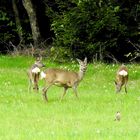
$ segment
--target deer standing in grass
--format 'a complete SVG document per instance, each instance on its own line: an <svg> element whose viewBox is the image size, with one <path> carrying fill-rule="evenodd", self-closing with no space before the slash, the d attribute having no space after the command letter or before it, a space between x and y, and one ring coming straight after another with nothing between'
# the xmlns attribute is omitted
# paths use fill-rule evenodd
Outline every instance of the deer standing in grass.
<svg viewBox="0 0 140 140"><path fill-rule="evenodd" d="M28 69L27 74L29 78L29 89L28 89L30 93L32 87L33 85L33 89L38 92L39 88L38 83L40 75L40 71L42 70L39 70L43 67L45 67L45 66L42 62L42 57L37 57L36 61L35 62L31 67L32 68Z"/></svg>
<svg viewBox="0 0 140 140"><path fill-rule="evenodd" d="M128 80L128 70L126 66L125 65L121 65L118 70L116 75L116 79L115 83L116 87L116 93L120 92L122 88L123 84L125 87L125 91L127 94L127 87L126 87Z"/></svg>
<svg viewBox="0 0 140 140"><path fill-rule="evenodd" d="M73 90L77 98L78 98L77 91L77 87L80 82L83 78L87 68L87 58L85 58L84 61L82 61L79 59L76 60L78 61L80 65L79 72L75 72L59 69L51 68L47 69L44 73L41 74L44 76L42 76L45 80L46 85L43 90L43 97L44 97L46 101L48 101L47 94L47 90L53 85L59 86L64 88L64 92L61 98L61 101L65 95L68 88L73 88Z"/></svg>

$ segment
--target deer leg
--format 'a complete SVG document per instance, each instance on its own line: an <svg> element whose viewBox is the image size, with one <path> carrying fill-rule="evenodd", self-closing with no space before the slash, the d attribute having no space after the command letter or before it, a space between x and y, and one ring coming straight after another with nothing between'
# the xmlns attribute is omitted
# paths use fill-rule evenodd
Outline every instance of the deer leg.
<svg viewBox="0 0 140 140"><path fill-rule="evenodd" d="M43 88L43 96L46 101L48 101L47 94L47 90L53 85L51 84L49 85L48 86Z"/></svg>
<svg viewBox="0 0 140 140"><path fill-rule="evenodd" d="M78 98L77 89L77 85L76 83L73 87L73 90L77 98Z"/></svg>
<svg viewBox="0 0 140 140"><path fill-rule="evenodd" d="M38 73L36 77L36 87L37 93L39 90L39 86L38 85L40 73Z"/></svg>
<svg viewBox="0 0 140 140"><path fill-rule="evenodd" d="M77 93L77 89L74 89L75 96L78 98L79 98Z"/></svg>
<svg viewBox="0 0 140 140"><path fill-rule="evenodd" d="M33 88L37 93L39 90L38 84L39 78L39 73L38 73L34 75L34 88Z"/></svg>
<svg viewBox="0 0 140 140"><path fill-rule="evenodd" d="M121 91L123 84L122 86L122 82L121 84L116 84L116 93L119 93Z"/></svg>
<svg viewBox="0 0 140 140"><path fill-rule="evenodd" d="M47 92L44 88L43 90L43 97L47 102L48 100L46 93Z"/></svg>
<svg viewBox="0 0 140 140"><path fill-rule="evenodd" d="M39 90L38 83L35 82L34 84L34 88L33 88L37 93Z"/></svg>
<svg viewBox="0 0 140 140"><path fill-rule="evenodd" d="M32 86L32 81L33 80L29 79L29 82L28 91L30 94Z"/></svg>
<svg viewBox="0 0 140 140"><path fill-rule="evenodd" d="M116 90L116 93L120 93L121 89L121 86L120 88Z"/></svg>
<svg viewBox="0 0 140 140"><path fill-rule="evenodd" d="M43 89L43 96L46 101L48 101L47 94L46 96L48 88L48 87L44 88Z"/></svg>
<svg viewBox="0 0 140 140"><path fill-rule="evenodd" d="M65 95L68 88L69 87L64 87L64 91L62 95L60 100L62 100Z"/></svg>
<svg viewBox="0 0 140 140"><path fill-rule="evenodd" d="M127 87L125 83L125 93L127 93Z"/></svg>

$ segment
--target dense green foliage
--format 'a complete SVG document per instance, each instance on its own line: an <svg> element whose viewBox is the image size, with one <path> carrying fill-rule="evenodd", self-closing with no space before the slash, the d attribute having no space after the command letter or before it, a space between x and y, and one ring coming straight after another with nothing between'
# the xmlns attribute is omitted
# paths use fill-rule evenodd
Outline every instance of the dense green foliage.
<svg viewBox="0 0 140 140"><path fill-rule="evenodd" d="M140 120L139 118L140 114L139 110L140 102L140 92L139 88L140 82L140 65L128 65L129 71L128 94L126 95L123 88L120 94L115 94L114 84L113 82L118 65L108 65L96 63L94 64L89 64L86 74L83 80L79 85L78 90L79 100L77 100L72 90L68 90L67 94L62 102L59 101L59 97L62 95L63 89L59 87L54 87L48 90L49 103L45 103L42 98L42 92L41 90L45 82L40 81L40 93L27 93L28 81L26 73L27 68L30 67L34 60L30 58L25 57L9 57L1 56L0 59L1 68L0 71L1 75L0 76L1 87L0 94L0 117L1 115L0 124L1 127L0 132L0 139L9 140L9 139L20 140L28 139L33 140L53 140L51 139L60 140L92 140L94 139L99 140L103 140L107 139L116 140L124 139L131 140L140 140L140 126L139 128ZM78 71L78 63L60 64L50 62L44 60L44 63L46 63L47 67L55 67L64 68L75 71ZM117 110L121 112L121 122L114 121Z"/></svg>
<svg viewBox="0 0 140 140"><path fill-rule="evenodd" d="M9 17L8 13L7 13L4 11L0 10L0 24L1 22L0 31L0 41L2 44L3 42L5 46L9 46L5 43L7 43L15 37L13 36L17 33L13 31L16 29L15 28L14 24L11 20L11 17ZM1 47L0 50L2 50Z"/></svg>
<svg viewBox="0 0 140 140"><path fill-rule="evenodd" d="M129 1L131 5L124 5L129 2L122 3L111 1L93 1L91 0L87 1L73 1L73 6L69 7L64 3L69 3L64 1L63 6L58 0L58 4L60 8L60 13L59 11L53 20L52 29L55 33L54 46L62 46L71 49L73 53L74 57L88 56L91 59L96 53L101 55L103 60L107 55L109 53L111 53L118 57L123 57L124 53L128 53L133 49L129 46L128 41L129 39L135 41L139 44L139 32L138 27L139 25L138 20L140 8L138 3L132 2Z"/></svg>
<svg viewBox="0 0 140 140"><path fill-rule="evenodd" d="M139 1L128 0L120 0L116 1L112 0L107 1L97 0L53 0L44 0L42 1L38 0L33 2L33 4L37 14L38 23L42 37L42 45L45 42L46 49L50 49L49 45L54 48L55 52L59 53L58 57L65 58L77 57L82 58L86 56L91 60L94 58L102 60L108 60L113 57L120 61L127 61L131 59L136 56L134 52L138 52L139 57L139 52L129 41L133 42L135 44L140 44L140 5ZM22 42L26 44L30 44L30 42L33 42L29 23L32 22L28 20L27 12L23 6L22 1L17 0L11 2L10 0L6 2L2 0L0 3L2 6L0 9L0 28L2 32L0 32L0 42L3 46L7 48L7 44L11 41L16 45ZM18 11L21 24L22 27L19 29L17 25L15 27L15 16L12 8L12 2L18 7ZM23 40L20 40L19 35L19 31L23 36ZM54 52L54 57L57 55ZM41 45L37 46L40 47Z"/></svg>
<svg viewBox="0 0 140 140"><path fill-rule="evenodd" d="M94 1L83 1L79 3L78 3L76 7L71 8L71 9L63 13L62 15L58 17L58 20L54 20L52 27L56 36L55 45L58 46L63 46L71 48L75 53L76 57L82 56L82 54L87 55L91 57L102 48L103 52L109 48L111 47L115 47L117 46L117 42L120 36L125 36L126 28L126 26L121 23L120 18L118 15L120 8L119 6L114 7L111 5L104 3L99 3L99 4Z"/></svg>

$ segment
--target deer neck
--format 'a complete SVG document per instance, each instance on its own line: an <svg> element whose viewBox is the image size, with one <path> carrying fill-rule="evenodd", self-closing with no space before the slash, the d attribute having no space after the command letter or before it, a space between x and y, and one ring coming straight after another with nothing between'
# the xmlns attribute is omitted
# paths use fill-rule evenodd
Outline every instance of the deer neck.
<svg viewBox="0 0 140 140"><path fill-rule="evenodd" d="M33 64L31 68L33 69L39 66L36 64L34 64L34 66Z"/></svg>
<svg viewBox="0 0 140 140"><path fill-rule="evenodd" d="M81 65L79 69L78 76L80 81L83 79L86 69L85 67L81 67Z"/></svg>

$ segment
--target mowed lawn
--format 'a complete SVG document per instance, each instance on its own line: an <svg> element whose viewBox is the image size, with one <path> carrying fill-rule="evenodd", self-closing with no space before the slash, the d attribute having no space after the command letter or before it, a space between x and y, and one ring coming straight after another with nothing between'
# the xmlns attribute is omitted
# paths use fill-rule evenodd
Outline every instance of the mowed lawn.
<svg viewBox="0 0 140 140"><path fill-rule="evenodd" d="M39 93L32 92L28 94L28 80L26 72L28 67L35 61L31 58L25 57L20 57L0 56L0 126L0 140L132 140L140 140L140 70L140 64L128 64L129 71L128 94L125 94L124 87L120 93L121 94L116 94L114 85L115 75L118 65L110 64L109 65L100 63L88 64L88 68L84 78L78 87L79 101L75 96L71 88L69 90L61 103L59 99L63 92L63 88L53 86L53 87L48 90L48 96L49 102L47 103L43 100L42 93L42 89L44 84L44 80L39 82L40 89ZM73 63L71 62L58 64L47 60L43 60L47 67L54 67L67 69L78 72L79 66L77 62ZM117 110L121 112L121 121L114 121Z"/></svg>

